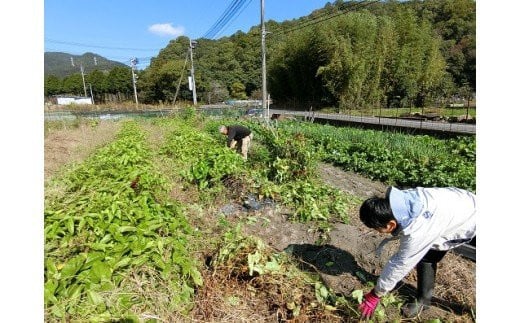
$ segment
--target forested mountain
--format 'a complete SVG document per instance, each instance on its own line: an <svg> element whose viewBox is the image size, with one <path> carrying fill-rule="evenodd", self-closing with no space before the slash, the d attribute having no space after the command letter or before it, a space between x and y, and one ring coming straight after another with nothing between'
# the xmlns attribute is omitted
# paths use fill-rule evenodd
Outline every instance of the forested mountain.
<svg viewBox="0 0 520 323"><path fill-rule="evenodd" d="M103 57L93 53L86 53L82 55L73 55L61 52L44 52L44 75L45 77L53 75L59 78L63 78L80 72L80 66L83 65L85 72L94 70L105 71L109 71L115 67L120 67L126 65L119 62L109 60Z"/></svg>
<svg viewBox="0 0 520 323"><path fill-rule="evenodd" d="M463 96L476 90L476 5L474 0L354 1L346 2L338 0L304 17L283 22L267 21L267 89L275 102L302 108L335 107L339 109L358 109L391 105L423 106L453 95ZM247 33L240 31L230 36L217 39L198 39L193 54L197 94L200 102L212 103L232 98L261 98L261 47L260 26L254 26ZM139 73L138 89L140 100L145 103L170 102L178 100L191 101L191 94L187 80L189 65L188 54L189 38L182 36L173 40L152 59L149 67ZM114 91L112 82L92 81L94 91ZM118 88L125 91L132 91L131 78L127 76L127 85Z"/></svg>

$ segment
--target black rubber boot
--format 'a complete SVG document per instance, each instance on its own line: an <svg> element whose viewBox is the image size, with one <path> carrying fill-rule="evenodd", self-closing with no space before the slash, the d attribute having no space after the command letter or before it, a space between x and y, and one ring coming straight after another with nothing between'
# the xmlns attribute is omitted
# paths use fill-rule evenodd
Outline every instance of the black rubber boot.
<svg viewBox="0 0 520 323"><path fill-rule="evenodd" d="M414 317L418 315L424 310L428 309L431 303L435 282L435 277L437 264L424 262L420 262L417 266L417 297L414 302L405 304L402 308L402 312L404 316L409 318Z"/></svg>

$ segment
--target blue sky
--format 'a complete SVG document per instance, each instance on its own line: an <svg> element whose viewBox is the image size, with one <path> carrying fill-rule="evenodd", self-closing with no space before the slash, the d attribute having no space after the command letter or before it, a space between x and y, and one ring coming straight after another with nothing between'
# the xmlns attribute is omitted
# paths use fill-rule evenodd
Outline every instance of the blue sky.
<svg viewBox="0 0 520 323"><path fill-rule="evenodd" d="M215 39L232 34L239 30L246 32L253 26L260 24L261 0L236 1L232 0L151 0L147 1L125 0L45 0L44 5L44 51L56 51L79 55L88 52L96 53L108 59L122 62L128 65L131 57L139 58L139 69L145 68L153 57L172 40L182 35L195 39L205 36L233 3L242 3L242 7L237 5L237 11L214 37L208 37ZM273 20L280 22L301 17L309 14L314 10L324 7L327 2L334 2L331 0L264 0L264 21Z"/></svg>

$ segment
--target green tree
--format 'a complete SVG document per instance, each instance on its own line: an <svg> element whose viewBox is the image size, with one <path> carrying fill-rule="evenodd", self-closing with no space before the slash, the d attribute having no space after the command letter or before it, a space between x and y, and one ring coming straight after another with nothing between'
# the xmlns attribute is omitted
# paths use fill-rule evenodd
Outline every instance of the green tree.
<svg viewBox="0 0 520 323"><path fill-rule="evenodd" d="M94 101L97 103L102 102L103 95L108 92L109 88L107 78L107 74L99 70L94 70L86 76L86 82L90 84L94 97Z"/></svg>
<svg viewBox="0 0 520 323"><path fill-rule="evenodd" d="M245 85L239 82L235 82L231 85L231 89L230 94L232 98L241 100L242 99L247 99L247 95L245 91Z"/></svg>
<svg viewBox="0 0 520 323"><path fill-rule="evenodd" d="M450 73L457 87L461 87L468 83L474 91L476 87L476 4L474 0L433 0L419 1L415 0L405 5L411 6L422 17L429 20L432 24L437 33L441 36L442 40L441 48L442 54L447 63L447 72Z"/></svg>
<svg viewBox="0 0 520 323"><path fill-rule="evenodd" d="M392 0L370 4L359 10L359 3L336 0L306 17L280 23L267 21L267 77L268 91L276 102L289 103L307 108L333 105L339 108L367 108L379 105L424 105L452 92L467 82L474 90L475 75L475 0L422 0L402 1ZM193 50L193 61L199 100L213 102L217 96L225 96L224 87L235 97L256 97L261 89L260 26L253 26L247 33L240 31L233 35L216 40L197 39L198 44ZM141 96L147 103L167 102L173 99L191 100L191 92L188 87L187 78L191 62L188 58L189 38L183 36L171 41L152 61L150 65L140 76L138 87ZM109 88L109 92L131 91L131 77L125 76L127 87ZM234 83L242 84L244 89L236 90Z"/></svg>
<svg viewBox="0 0 520 323"><path fill-rule="evenodd" d="M333 46L329 49L331 60L318 69L318 74L323 76L326 86L339 103L339 108L360 108L366 105L373 105L378 103L378 98L382 68L384 57L378 56L376 51L379 31L378 20L374 15L365 12L361 13L355 13L336 19L326 26Z"/></svg>
<svg viewBox="0 0 520 323"><path fill-rule="evenodd" d="M57 77L53 75L52 75L45 77L44 86L44 94L45 96L49 96L56 95L62 93L62 81Z"/></svg>
<svg viewBox="0 0 520 323"><path fill-rule="evenodd" d="M261 46L260 31L258 27L253 27L249 33L238 32L229 38L233 43L234 57L238 63L242 72L240 79L242 83L246 86L246 93L250 96L253 91L261 89L261 64L260 53L261 55L260 46ZM266 22L266 28L271 29L272 22Z"/></svg>
<svg viewBox="0 0 520 323"><path fill-rule="evenodd" d="M405 104L410 105L414 103L419 104L423 104L426 97L431 90L435 88L442 79L444 69L446 65L439 51L439 40L432 30L431 26L428 21L418 19L412 10L408 9L403 9L396 14L394 18L397 38L397 49L392 53L392 57L388 74L388 85L386 90L387 106L397 101L399 105Z"/></svg>
<svg viewBox="0 0 520 323"><path fill-rule="evenodd" d="M65 94L69 94L74 95L83 96L84 94L83 80L81 74L78 73L64 78L62 84L62 89L64 93Z"/></svg>
<svg viewBox="0 0 520 323"><path fill-rule="evenodd" d="M217 41L200 40L196 52L194 60L197 84L197 92L202 95L209 88L212 81L218 81L222 84L231 89L233 82L244 84L244 72L241 67L235 56L235 50L234 43L228 38Z"/></svg>
<svg viewBox="0 0 520 323"><path fill-rule="evenodd" d="M208 89L206 90L205 95L205 99L208 104L210 104L224 101L229 98L229 92L226 87L219 82L218 81L215 81L211 82Z"/></svg>
<svg viewBox="0 0 520 323"><path fill-rule="evenodd" d="M114 67L109 73L107 77L108 89L109 93L130 94L133 92L133 88L131 68L127 67Z"/></svg>
<svg viewBox="0 0 520 323"><path fill-rule="evenodd" d="M188 70L190 67L187 54L188 54L189 39L183 36L169 42L167 47L160 51L159 55L151 61L150 66L140 74L139 81L139 87L143 102L149 103L160 102L170 102L182 100L189 100L191 95L187 79L189 74ZM179 87L179 91L177 93L177 87Z"/></svg>
<svg viewBox="0 0 520 323"><path fill-rule="evenodd" d="M329 56L330 40L327 33L320 28L315 29L305 29L294 32L287 36L279 36L276 40L278 44L273 45L273 53L271 57L268 61L268 89L272 96L279 101L292 101L298 104L315 105L327 100L331 96L328 92L331 88L324 88L323 83L322 76L319 72L320 67L329 60Z"/></svg>

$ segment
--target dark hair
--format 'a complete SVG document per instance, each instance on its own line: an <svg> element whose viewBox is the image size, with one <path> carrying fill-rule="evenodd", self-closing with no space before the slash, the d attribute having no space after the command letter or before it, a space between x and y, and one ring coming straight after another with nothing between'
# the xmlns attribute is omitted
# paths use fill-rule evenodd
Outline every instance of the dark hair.
<svg viewBox="0 0 520 323"><path fill-rule="evenodd" d="M374 229L383 228L387 225L390 220L396 220L392 212L388 198L372 197L363 202L361 206L359 211L360 219L367 227Z"/></svg>

